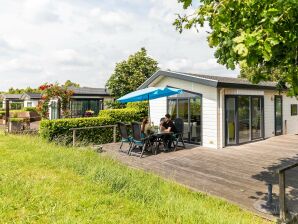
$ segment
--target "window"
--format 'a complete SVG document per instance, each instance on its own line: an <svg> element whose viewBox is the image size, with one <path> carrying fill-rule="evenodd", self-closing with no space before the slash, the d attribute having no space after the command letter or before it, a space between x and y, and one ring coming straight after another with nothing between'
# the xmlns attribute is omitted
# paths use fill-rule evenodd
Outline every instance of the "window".
<svg viewBox="0 0 298 224"><path fill-rule="evenodd" d="M168 97L168 112L171 116L173 120L178 117L183 119L184 125L184 130L183 137L185 141L196 144L201 144L201 122L202 100L202 95L193 93L185 91L183 94L176 95Z"/></svg>
<svg viewBox="0 0 298 224"><path fill-rule="evenodd" d="M298 105L296 104L291 104L291 116L295 116L298 115Z"/></svg>
<svg viewBox="0 0 298 224"><path fill-rule="evenodd" d="M32 107L32 102L27 102L27 107Z"/></svg>

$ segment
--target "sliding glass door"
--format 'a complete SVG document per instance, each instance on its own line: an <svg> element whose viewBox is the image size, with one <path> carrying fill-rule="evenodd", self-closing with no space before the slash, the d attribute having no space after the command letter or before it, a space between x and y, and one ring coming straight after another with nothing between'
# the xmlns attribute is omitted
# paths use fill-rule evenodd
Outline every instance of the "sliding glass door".
<svg viewBox="0 0 298 224"><path fill-rule="evenodd" d="M252 139L257 139L262 138L262 100L260 97L252 97L251 100L251 104L252 104L251 108L252 118L251 124L252 134Z"/></svg>
<svg viewBox="0 0 298 224"><path fill-rule="evenodd" d="M191 93L184 90L184 93L179 95L168 97L168 112L171 116L173 120L178 117L183 119L184 125L184 130L183 137L186 142L197 144L201 144L201 117L202 99L201 95Z"/></svg>
<svg viewBox="0 0 298 224"><path fill-rule="evenodd" d="M238 115L239 139L239 143L242 143L250 141L251 138L250 133L250 97L248 96L239 96L238 99Z"/></svg>
<svg viewBox="0 0 298 224"><path fill-rule="evenodd" d="M244 143L257 139L264 138L263 129L264 128L263 121L263 96L246 96L240 95L238 96L226 96L225 105L225 109L226 141L226 145L232 145Z"/></svg>
<svg viewBox="0 0 298 224"><path fill-rule="evenodd" d="M283 132L283 122L282 105L282 96L278 96L280 95L276 96L275 97L274 103L275 107L275 135L281 135Z"/></svg>
<svg viewBox="0 0 298 224"><path fill-rule="evenodd" d="M226 124L227 128L226 137L226 141L228 145L236 144L236 110L235 112L236 104L236 99L232 97L230 97L226 99Z"/></svg>

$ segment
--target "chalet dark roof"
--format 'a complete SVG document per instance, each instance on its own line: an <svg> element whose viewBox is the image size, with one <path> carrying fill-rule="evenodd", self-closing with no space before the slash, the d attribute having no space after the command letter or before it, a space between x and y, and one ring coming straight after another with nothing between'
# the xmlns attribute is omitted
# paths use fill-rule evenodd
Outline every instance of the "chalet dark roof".
<svg viewBox="0 0 298 224"><path fill-rule="evenodd" d="M31 99L41 99L41 94L37 93L25 93L22 95L22 99L23 98L27 96Z"/></svg>
<svg viewBox="0 0 298 224"><path fill-rule="evenodd" d="M153 81L162 76L171 77L175 78L192 82L200 83L201 84L218 88L237 88L260 89L270 89L275 90L276 88L276 84L278 83L272 82L261 82L257 84L252 83L246 79L234 78L230 77L216 76L206 75L200 74L186 73L170 71L164 71L160 70L155 73L141 85L138 89L140 89L148 87Z"/></svg>
<svg viewBox="0 0 298 224"><path fill-rule="evenodd" d="M103 88L99 88L83 87L68 87L68 90L72 90L74 93L74 95L82 95L99 96L106 96L110 95L108 91L106 90L108 89Z"/></svg>
<svg viewBox="0 0 298 224"><path fill-rule="evenodd" d="M2 96L1 94L2 98L6 100L6 99L11 100L21 100L21 96L24 94L2 94Z"/></svg>

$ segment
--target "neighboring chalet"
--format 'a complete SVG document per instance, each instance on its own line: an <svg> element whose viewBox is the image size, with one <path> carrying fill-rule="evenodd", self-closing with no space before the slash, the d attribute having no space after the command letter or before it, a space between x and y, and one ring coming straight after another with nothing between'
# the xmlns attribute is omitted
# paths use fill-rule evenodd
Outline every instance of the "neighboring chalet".
<svg viewBox="0 0 298 224"><path fill-rule="evenodd" d="M152 100L150 100L150 111L151 119L155 124L159 123L161 116L167 113L171 114L173 119L180 116L184 121L184 139L188 142L214 148L221 148L231 145L236 145L263 139L276 135L289 134L298 134L298 113L297 115L298 102L297 98L287 96L286 91L280 92L276 90L276 83L272 82L261 82L258 84L252 84L248 80L236 78L203 75L160 70L154 74L139 87L139 89L145 88L151 86L161 87L168 86L183 89L184 94Z"/></svg>
<svg viewBox="0 0 298 224"><path fill-rule="evenodd" d="M15 110L19 110L25 107L36 107L41 99L41 94L31 93L26 93L22 94L1 94L0 99L1 97L2 102L2 106L3 110L5 108L6 100L9 100L10 108Z"/></svg>
<svg viewBox="0 0 298 224"><path fill-rule="evenodd" d="M87 110L88 111L93 111L95 116L97 116L100 110L104 109L104 100L114 100L105 88L76 87L68 87L69 90L73 91L73 95L71 97L69 108L71 117L84 117ZM42 94L30 93L26 93L22 94L1 94L0 97L2 105L0 108L5 108L5 104L6 100L9 100L10 106L11 109L15 110L15 109L19 110L28 107L37 107L39 102L42 98ZM58 107L58 99L51 99L49 107L49 119L56 119L60 117Z"/></svg>
<svg viewBox="0 0 298 224"><path fill-rule="evenodd" d="M107 89L103 88L80 87L69 87L68 89L73 91L73 95L71 96L70 105L70 116L73 117L84 117L86 112L90 110L94 112L95 116L96 115L100 112L99 111L104 109L104 101L107 100L114 100L114 98L108 93ZM55 119L59 118L58 101L57 99L52 99L50 102L49 119Z"/></svg>

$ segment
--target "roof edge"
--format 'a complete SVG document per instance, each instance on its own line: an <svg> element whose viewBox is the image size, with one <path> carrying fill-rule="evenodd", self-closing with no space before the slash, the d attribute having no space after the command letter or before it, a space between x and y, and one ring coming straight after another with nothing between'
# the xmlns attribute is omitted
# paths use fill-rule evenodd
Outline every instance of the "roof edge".
<svg viewBox="0 0 298 224"><path fill-rule="evenodd" d="M218 82L219 81L206 78L193 76L193 75L183 73L170 71L159 70L156 72L140 86L139 85L138 90L141 89L148 87L151 83L159 77L162 76L177 78L187 81L195 82L198 83L209 86L213 87L217 87L218 86Z"/></svg>
<svg viewBox="0 0 298 224"><path fill-rule="evenodd" d="M143 89L147 87L155 80L159 77L162 76L169 77L178 78L182 80L193 82L216 88L228 88L249 89L257 89L272 90L276 90L276 86L267 86L255 84L248 84L242 83L244 84L236 83L231 83L221 82L217 80L210 79L203 77L199 77L194 75L177 72L171 71L158 70L157 72L156 72L148 79L141 85L137 88L139 89Z"/></svg>

